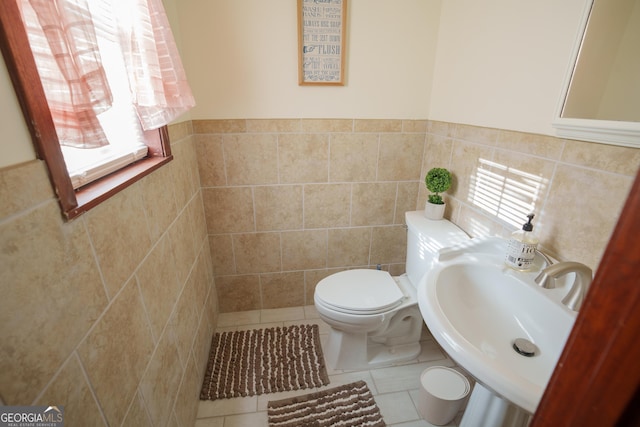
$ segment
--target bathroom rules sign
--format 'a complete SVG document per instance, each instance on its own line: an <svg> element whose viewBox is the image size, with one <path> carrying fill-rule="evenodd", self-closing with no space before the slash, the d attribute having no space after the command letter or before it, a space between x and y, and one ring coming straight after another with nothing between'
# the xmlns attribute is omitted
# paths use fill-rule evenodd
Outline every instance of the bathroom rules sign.
<svg viewBox="0 0 640 427"><path fill-rule="evenodd" d="M298 33L299 85L344 85L344 68L347 0L298 0Z"/></svg>

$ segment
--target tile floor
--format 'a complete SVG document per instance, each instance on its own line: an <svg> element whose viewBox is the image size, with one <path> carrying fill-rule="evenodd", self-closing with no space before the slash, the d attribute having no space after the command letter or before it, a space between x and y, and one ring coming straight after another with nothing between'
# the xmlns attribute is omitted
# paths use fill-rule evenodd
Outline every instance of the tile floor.
<svg viewBox="0 0 640 427"><path fill-rule="evenodd" d="M433 425L422 419L417 410L417 400L419 396L419 376L425 368L436 365L455 367L455 363L448 357L429 333L425 326L422 338L422 352L416 360L388 367L357 371L328 370L330 384L322 388L330 388L362 379L366 381L379 407L387 425L401 427L432 427ZM195 427L254 427L267 426L267 405L269 400L276 400L296 395L303 395L321 389L308 389L299 391L267 394L257 396L209 401L200 401ZM295 324L318 324L323 344L328 336L329 328L318 316L314 306L250 311L220 314L218 321L218 332L262 327L287 326ZM460 412L448 427L457 427L462 416Z"/></svg>

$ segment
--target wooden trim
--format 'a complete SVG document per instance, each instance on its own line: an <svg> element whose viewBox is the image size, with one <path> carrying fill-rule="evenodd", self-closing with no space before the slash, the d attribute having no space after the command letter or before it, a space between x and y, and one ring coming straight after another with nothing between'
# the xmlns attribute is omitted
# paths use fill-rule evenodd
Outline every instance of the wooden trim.
<svg viewBox="0 0 640 427"><path fill-rule="evenodd" d="M144 137L149 150L146 158L74 191L64 160L55 128L24 27L16 0L0 0L0 44L5 62L34 144L38 158L45 160L52 186L59 200L63 216L68 219L74 218L99 204L158 168L172 160L167 126L154 130L145 132Z"/></svg>
<svg viewBox="0 0 640 427"><path fill-rule="evenodd" d="M637 405L640 379L640 171L639 171L591 286L560 359L529 427L582 426L638 426L639 418Z"/></svg>

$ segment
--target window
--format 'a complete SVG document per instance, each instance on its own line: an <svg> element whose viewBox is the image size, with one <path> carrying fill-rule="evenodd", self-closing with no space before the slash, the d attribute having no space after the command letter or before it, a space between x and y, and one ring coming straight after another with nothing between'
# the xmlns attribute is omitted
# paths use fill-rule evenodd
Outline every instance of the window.
<svg viewBox="0 0 640 427"><path fill-rule="evenodd" d="M64 215L69 219L77 216L171 160L166 124L194 104L160 0L3 0L0 4L0 45L38 154L46 163Z"/></svg>

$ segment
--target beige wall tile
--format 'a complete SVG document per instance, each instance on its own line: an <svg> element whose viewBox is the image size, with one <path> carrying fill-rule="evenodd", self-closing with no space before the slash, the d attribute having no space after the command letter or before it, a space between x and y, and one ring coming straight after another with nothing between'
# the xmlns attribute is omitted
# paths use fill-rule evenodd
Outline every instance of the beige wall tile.
<svg viewBox="0 0 640 427"><path fill-rule="evenodd" d="M329 182L338 182L373 181L376 177L376 173L378 153L378 134L338 134L331 137L330 154Z"/></svg>
<svg viewBox="0 0 640 427"><path fill-rule="evenodd" d="M418 133L425 134L427 130L427 120L402 120L402 132Z"/></svg>
<svg viewBox="0 0 640 427"><path fill-rule="evenodd" d="M216 276L234 274L236 273L234 253L233 252L232 235L209 235L210 248L213 265L213 271Z"/></svg>
<svg viewBox="0 0 640 427"><path fill-rule="evenodd" d="M208 235L208 233L205 215L202 198L202 193L196 194L187 207L189 217L192 225L193 234L193 240L195 251L198 252L203 244Z"/></svg>
<svg viewBox="0 0 640 427"><path fill-rule="evenodd" d="M372 237L370 261L371 265L378 264L404 263L406 258L407 232L403 226L391 226L389 227L373 227L372 232Z"/></svg>
<svg viewBox="0 0 640 427"><path fill-rule="evenodd" d="M397 192L397 183L364 183L353 185L351 226L381 225L393 223L395 210L395 204Z"/></svg>
<svg viewBox="0 0 640 427"><path fill-rule="evenodd" d="M219 186L227 185L224 160L223 141L222 136L218 135L203 134L196 136L195 141L196 150L197 154L198 168L202 187Z"/></svg>
<svg viewBox="0 0 640 427"><path fill-rule="evenodd" d="M206 309L203 333L211 331L217 320L217 293L213 290L213 265L205 239L207 231L201 197L197 159L190 122L169 126L174 160L81 217L63 224L57 203L51 197L51 188L39 161L0 171L0 191L21 191L9 196L16 200L3 204L16 212L0 211L0 283L6 284L0 309L0 336L11 345L0 345L0 395L7 404L63 404L66 409L65 419L73 425L151 425L144 402L139 395L140 382L162 331L163 318L173 309L179 293L173 294L165 279L193 269L175 313L188 313L195 318L192 324L186 315L176 315L177 322L165 330L172 346L184 345L184 364L191 357L194 364L202 365L203 352L192 348L200 314ZM177 394L182 378L171 376L167 380L170 400ZM196 397L181 415L195 416ZM173 265L173 245L181 255L180 265ZM177 422L172 406L168 404L167 419ZM185 380L197 384L201 377L196 373ZM19 188L12 184L16 180L30 184L27 188ZM144 279L139 286L133 272ZM29 202L20 198L21 194L28 196ZM175 365L182 369L181 360ZM183 217L175 219L178 211Z"/></svg>
<svg viewBox="0 0 640 427"><path fill-rule="evenodd" d="M423 186L428 171L435 167L446 168L450 168L451 164L453 147L453 139L444 136L428 134L427 138L424 155L422 171L419 178Z"/></svg>
<svg viewBox="0 0 640 427"><path fill-rule="evenodd" d="M47 170L43 161L37 160L5 168L0 168L0 199L2 202L0 205L0 218L7 217L45 200L53 198L54 194L47 175Z"/></svg>
<svg viewBox="0 0 640 427"><path fill-rule="evenodd" d="M288 185L284 186L261 186L255 187L254 192L256 219L256 231L267 231L297 229L302 228L303 218L303 201L302 186L298 185Z"/></svg>
<svg viewBox="0 0 640 427"><path fill-rule="evenodd" d="M453 180L451 188L446 192L463 201L468 200L475 187L478 177L481 174L480 169L489 169L493 155L493 149L489 147L481 145L460 141L455 141L454 143L452 160L450 170L453 175Z"/></svg>
<svg viewBox="0 0 640 427"><path fill-rule="evenodd" d="M316 133L321 132L341 132L341 133L353 131L353 120L349 119L304 119L301 121L302 127L302 132Z"/></svg>
<svg viewBox="0 0 640 427"><path fill-rule="evenodd" d="M369 254L371 242L371 228L367 227L357 227L359 228L328 229L328 257L327 266L332 267L364 266L369 264Z"/></svg>
<svg viewBox="0 0 640 427"><path fill-rule="evenodd" d="M223 188L214 188L202 189L202 194L208 232L213 233L246 232L255 230L253 199L252 189L249 187L225 187Z"/></svg>
<svg viewBox="0 0 640 427"><path fill-rule="evenodd" d="M194 342L192 351L194 359L196 363L197 375L198 378L204 378L207 364L209 359L209 352L211 345L213 335L215 331L215 325L210 323L210 317L206 311L201 317L194 338ZM208 302L205 305L205 310L208 310Z"/></svg>
<svg viewBox="0 0 640 427"><path fill-rule="evenodd" d="M202 383L201 378L197 378L197 371L193 358L190 358L181 383L178 392L174 409L176 417L181 426L194 426L195 422L200 390Z"/></svg>
<svg viewBox="0 0 640 427"><path fill-rule="evenodd" d="M327 230L310 230L308 231L297 231L283 232L281 236L282 240L282 267L283 271L312 269L319 268L325 268L327 263Z"/></svg>
<svg viewBox="0 0 640 427"><path fill-rule="evenodd" d="M52 201L41 207L0 225L0 282L2 286L0 305L0 394L7 405L29 404L33 401L80 341L108 304L105 292L82 219L63 224L57 202Z"/></svg>
<svg viewBox="0 0 640 427"><path fill-rule="evenodd" d="M46 406L57 405L64 406L64 421L66 425L71 426L102 427L106 425L95 400L90 390L90 387L83 374L77 357L74 353L67 361L53 381L35 403L38 406Z"/></svg>
<svg viewBox="0 0 640 427"><path fill-rule="evenodd" d="M169 138L171 142L176 141L187 137L193 133L193 126L191 121L185 121L178 123L168 125Z"/></svg>
<svg viewBox="0 0 640 427"><path fill-rule="evenodd" d="M542 244L561 259L582 262L595 270L605 249L622 207L619 200L625 200L632 183L632 178L610 173L563 165L559 165L551 184L550 194L543 213L538 222L538 231Z"/></svg>
<svg viewBox="0 0 640 427"><path fill-rule="evenodd" d="M247 132L261 133L280 132L301 132L301 119L247 119Z"/></svg>
<svg viewBox="0 0 640 427"><path fill-rule="evenodd" d="M274 184L278 182L277 157L277 136L272 134L243 134L239 135L225 135L223 141L225 161L228 185Z"/></svg>
<svg viewBox="0 0 640 427"><path fill-rule="evenodd" d="M245 119L225 119L221 120L193 120L193 129L195 134L229 133L245 133L247 127Z"/></svg>
<svg viewBox="0 0 640 427"><path fill-rule="evenodd" d="M430 134L438 135L446 137L454 137L456 132L457 124L453 123L444 122L436 121L428 121L427 126L427 132Z"/></svg>
<svg viewBox="0 0 640 427"><path fill-rule="evenodd" d="M179 217L176 219L167 233L170 240L171 247L176 264L176 271L179 283L183 285L190 271L196 256L193 231L191 218L187 210L183 210Z"/></svg>
<svg viewBox="0 0 640 427"><path fill-rule="evenodd" d="M341 227L350 225L351 201L351 184L312 184L304 186L304 228Z"/></svg>
<svg viewBox="0 0 640 427"><path fill-rule="evenodd" d="M143 299L156 341L160 336L167 322L182 287L178 280L174 255L170 243L169 237L165 235L152 250L137 270L136 275Z"/></svg>
<svg viewBox="0 0 640 427"><path fill-rule="evenodd" d="M400 182L398 185L398 190L395 210L394 221L395 224L405 224L405 212L425 209L424 208L424 203L417 205L417 203L419 192L419 187L424 186L424 184L420 182Z"/></svg>
<svg viewBox="0 0 640 427"><path fill-rule="evenodd" d="M402 120L390 119L355 119L354 122L354 132L398 132L402 131Z"/></svg>
<svg viewBox="0 0 640 427"><path fill-rule="evenodd" d="M280 233L251 233L249 234L238 234L233 236L233 241L237 272L241 274L252 273L274 272L280 271L281 267Z"/></svg>
<svg viewBox="0 0 640 427"><path fill-rule="evenodd" d="M537 155L551 159L559 159L565 144L564 140L549 136L518 132L503 130L498 133L497 145L498 147L515 151L520 153Z"/></svg>
<svg viewBox="0 0 640 427"><path fill-rule="evenodd" d="M500 130L489 128L480 127L461 124L455 124L455 138L460 140L494 146L496 144L500 134Z"/></svg>
<svg viewBox="0 0 640 427"><path fill-rule="evenodd" d="M176 217L177 211L172 180L171 170L166 167L162 167L146 177L141 181L143 201L149 227L150 234L152 242L156 242Z"/></svg>
<svg viewBox="0 0 640 427"><path fill-rule="evenodd" d="M87 227L106 283L110 298L114 297L121 288L151 247L150 233L144 210L141 186L136 184L131 187L126 191L118 194L91 211L86 216Z"/></svg>
<svg viewBox="0 0 640 427"><path fill-rule="evenodd" d="M148 426L150 427L160 425L158 424L152 424L150 419L142 397L138 391L132 400L131 404L123 422L122 425L127 426L137 426L144 427Z"/></svg>
<svg viewBox="0 0 640 427"><path fill-rule="evenodd" d="M226 313L240 311L256 310L261 308L261 299L259 277L258 275L238 275L234 276L221 276L216 278L216 286L220 302L219 305L220 313Z"/></svg>
<svg viewBox="0 0 640 427"><path fill-rule="evenodd" d="M140 384L140 391L152 420L152 426L159 426L165 425L168 418L170 417L176 395L175 386L179 383L184 371L180 362L177 349L173 343L163 335L158 344Z"/></svg>
<svg viewBox="0 0 640 427"><path fill-rule="evenodd" d="M154 348L151 332L135 280L130 280L116 298L79 348L79 355L109 424L120 425L137 388Z"/></svg>
<svg viewBox="0 0 640 427"><path fill-rule="evenodd" d="M424 147L425 136L416 134L384 134L380 136L380 144L378 164L377 179L381 181L405 181L415 179L420 174L421 170Z"/></svg>
<svg viewBox="0 0 640 427"><path fill-rule="evenodd" d="M632 176L636 174L640 165L640 149L627 147L623 147L579 141L566 141L564 150L562 154L562 160L575 165L589 167L605 171L617 173Z"/></svg>
<svg viewBox="0 0 640 427"><path fill-rule="evenodd" d="M283 134L278 136L279 175L280 183L315 183L328 181L329 143L329 139L328 134Z"/></svg>
<svg viewBox="0 0 640 427"><path fill-rule="evenodd" d="M176 144L172 144L172 153L175 159L168 165L171 170L170 172L174 186L174 193L176 200L178 211L182 209L189 201L194 194L200 187L197 160L193 150L193 136L180 141Z"/></svg>
<svg viewBox="0 0 640 427"><path fill-rule="evenodd" d="M261 288L263 301L262 306L263 309L290 307L298 307L304 305L304 271L293 272L273 273L260 275Z"/></svg>
<svg viewBox="0 0 640 427"><path fill-rule="evenodd" d="M198 274L191 274L185 284L179 299L177 302L167 327L168 339L175 344L184 368L185 367L190 354L194 336L196 332L199 321L200 309L205 301L198 299ZM198 269L194 268L194 272Z"/></svg>

